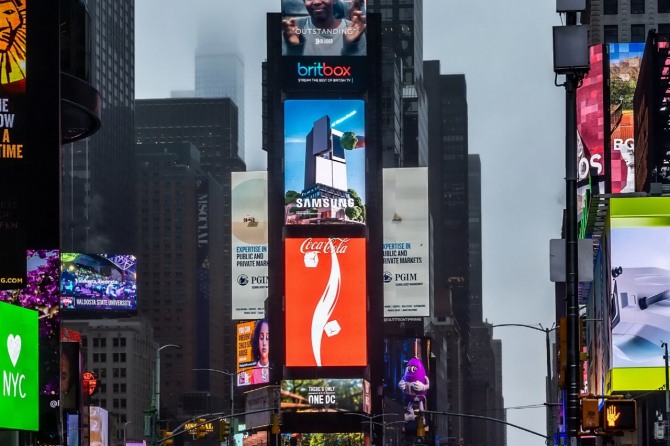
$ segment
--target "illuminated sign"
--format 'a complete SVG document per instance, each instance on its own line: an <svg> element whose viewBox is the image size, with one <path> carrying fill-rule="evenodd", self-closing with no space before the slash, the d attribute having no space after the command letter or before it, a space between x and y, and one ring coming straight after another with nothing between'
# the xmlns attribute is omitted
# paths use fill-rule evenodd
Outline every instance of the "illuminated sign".
<svg viewBox="0 0 670 446"><path fill-rule="evenodd" d="M636 401L632 399L606 399L602 411L603 421L603 426L606 431L635 431L637 426L636 419Z"/></svg>
<svg viewBox="0 0 670 446"><path fill-rule="evenodd" d="M634 152L635 148L634 133L633 100L640 70L645 43L614 43L609 45L610 64L609 71L610 99L611 165L610 163L611 193L630 192L635 192L635 175Z"/></svg>
<svg viewBox="0 0 670 446"><path fill-rule="evenodd" d="M288 100L284 102L285 174L285 225L343 224L364 224L366 220L365 196L365 123L364 102L359 100Z"/></svg>
<svg viewBox="0 0 670 446"><path fill-rule="evenodd" d="M281 383L281 411L316 412L348 411L357 412L364 410L364 387L362 379L303 379L299 380L286 380Z"/></svg>
<svg viewBox="0 0 670 446"><path fill-rule="evenodd" d="M94 373L90 372L91 371L87 371L82 374L82 383L84 391L86 391L89 396L93 395L97 389L97 385L98 381Z"/></svg>
<svg viewBox="0 0 670 446"><path fill-rule="evenodd" d="M367 366L366 244L364 238L290 238L285 240L285 300L286 366Z"/></svg>
<svg viewBox="0 0 670 446"><path fill-rule="evenodd" d="M90 310L108 310L135 311L137 307L136 296L136 266L137 262L135 256L129 255L85 254L74 253L61 253L61 279L60 283L61 297L61 306L63 311Z"/></svg>
<svg viewBox="0 0 670 446"><path fill-rule="evenodd" d="M237 386L268 383L270 380L269 353L270 345L269 338L269 324L267 319L260 319L262 320L241 323L237 324Z"/></svg>
<svg viewBox="0 0 670 446"><path fill-rule="evenodd" d="M366 9L365 0L320 2L306 2L291 0L282 0L282 54L300 56L365 56L367 51L366 32Z"/></svg>
<svg viewBox="0 0 670 446"><path fill-rule="evenodd" d="M610 213L608 241L611 278L609 306L611 333L611 364L613 368L611 375L612 391L654 390L664 385L664 362L658 346L659 340L670 339L670 307L668 297L670 286L670 266L667 255L670 250L670 197L636 197L632 198L611 198L609 207Z"/></svg>
<svg viewBox="0 0 670 446"><path fill-rule="evenodd" d="M264 317L264 302L268 292L268 245L267 172L231 172L231 226L232 286L232 319L255 319Z"/></svg>
<svg viewBox="0 0 670 446"><path fill-rule="evenodd" d="M383 247L384 317L419 316L429 316L429 264L427 168L383 169L383 213L384 241Z"/></svg>
<svg viewBox="0 0 670 446"><path fill-rule="evenodd" d="M0 428L37 431L39 427L39 373L38 312L6 303L0 303L0 374L2 378L2 390L0 394Z"/></svg>

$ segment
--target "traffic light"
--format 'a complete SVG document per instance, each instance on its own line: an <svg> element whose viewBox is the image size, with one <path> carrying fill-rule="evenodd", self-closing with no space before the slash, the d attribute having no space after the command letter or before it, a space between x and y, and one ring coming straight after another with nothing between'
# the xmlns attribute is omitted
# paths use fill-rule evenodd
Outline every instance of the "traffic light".
<svg viewBox="0 0 670 446"><path fill-rule="evenodd" d="M598 400L594 398L582 398L581 401L582 415L581 419L582 429L586 431L598 429L600 426L600 420L598 408Z"/></svg>
<svg viewBox="0 0 670 446"><path fill-rule="evenodd" d="M281 433L279 421L279 415L275 413L274 412L271 416L271 420L272 424L271 431L272 434L276 435Z"/></svg>
<svg viewBox="0 0 670 446"><path fill-rule="evenodd" d="M196 421L196 439L203 439L205 438L207 434L206 427L207 420L203 418L198 418Z"/></svg>
<svg viewBox="0 0 670 446"><path fill-rule="evenodd" d="M632 399L607 399L604 404L603 411L603 429L606 431L636 431L636 401Z"/></svg>
<svg viewBox="0 0 670 446"><path fill-rule="evenodd" d="M218 441L222 442L226 440L226 439L230 434L230 422L224 419L221 419L219 423L218 440Z"/></svg>
<svg viewBox="0 0 670 446"><path fill-rule="evenodd" d="M421 415L416 418L417 422L417 437L425 437L426 432L425 428L425 424L423 416L422 417Z"/></svg>
<svg viewBox="0 0 670 446"><path fill-rule="evenodd" d="M173 433L174 432L168 431L161 431L163 435L162 436L163 440L162 441L162 446L173 446L174 443L173 438L169 438L167 437L172 437Z"/></svg>

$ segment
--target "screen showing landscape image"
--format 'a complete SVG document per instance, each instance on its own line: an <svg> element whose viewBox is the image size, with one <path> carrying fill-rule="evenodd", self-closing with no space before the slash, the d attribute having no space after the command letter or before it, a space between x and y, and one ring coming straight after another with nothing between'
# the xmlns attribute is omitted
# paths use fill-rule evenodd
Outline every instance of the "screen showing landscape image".
<svg viewBox="0 0 670 446"><path fill-rule="evenodd" d="M75 253L62 253L61 258L61 303L63 311L88 310L102 310L133 311L137 310L136 289L136 268L137 262L135 256L127 255L87 254Z"/></svg>

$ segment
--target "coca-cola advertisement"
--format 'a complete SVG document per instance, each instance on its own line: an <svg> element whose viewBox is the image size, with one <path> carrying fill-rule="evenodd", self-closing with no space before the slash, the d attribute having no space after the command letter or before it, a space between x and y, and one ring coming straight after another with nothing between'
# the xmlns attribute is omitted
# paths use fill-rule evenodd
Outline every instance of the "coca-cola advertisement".
<svg viewBox="0 0 670 446"><path fill-rule="evenodd" d="M364 238L290 238L285 240L286 288L285 298L286 302L286 367L330 366L363 366L367 364L366 293L366 243Z"/></svg>

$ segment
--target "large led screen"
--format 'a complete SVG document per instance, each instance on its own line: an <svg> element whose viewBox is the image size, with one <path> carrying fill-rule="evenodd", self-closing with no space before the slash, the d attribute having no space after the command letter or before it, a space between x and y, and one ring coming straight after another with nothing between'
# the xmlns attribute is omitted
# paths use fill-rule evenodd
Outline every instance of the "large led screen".
<svg viewBox="0 0 670 446"><path fill-rule="evenodd" d="M384 339L384 386L385 404L388 412L404 413L410 420L414 412L413 404L421 404L424 410L431 410L435 403L428 400L431 383L430 378L431 371L428 360L430 356L430 340L425 338L410 338L390 337Z"/></svg>
<svg viewBox="0 0 670 446"><path fill-rule="evenodd" d="M367 51L366 38L366 15L365 0L332 0L322 1L282 0L282 54L298 56L365 56Z"/></svg>
<svg viewBox="0 0 670 446"><path fill-rule="evenodd" d="M264 314L264 304L268 289L268 221L267 198L267 172L231 172L231 217L232 221L231 232L232 247L231 245L233 286L232 295L232 320L262 318Z"/></svg>
<svg viewBox="0 0 670 446"><path fill-rule="evenodd" d="M12 429L38 430L43 431L51 428L53 421L59 418L60 336L60 324L58 283L60 274L60 258L57 250L28 250L27 255L27 282L25 288L14 290L0 291L0 302L12 305L8 312L2 312L0 328L3 332L1 344L6 350L0 364L9 387L4 388L3 401L0 405L0 427ZM31 329L15 327L21 321L31 325ZM39 379L39 384L36 388L32 382ZM35 350L39 347L39 355Z"/></svg>
<svg viewBox="0 0 670 446"><path fill-rule="evenodd" d="M269 323L267 319L261 319L256 321L245 322L237 324L237 385L242 386L267 383L270 381L270 366L269 362L270 346L270 342Z"/></svg>
<svg viewBox="0 0 670 446"><path fill-rule="evenodd" d="M670 342L670 242L670 197L639 197L635 198L611 198L610 203L610 230L609 234L611 281L610 322L612 330L612 390L654 390L664 385L664 366L663 351L660 342Z"/></svg>
<svg viewBox="0 0 670 446"><path fill-rule="evenodd" d="M429 265L427 168L383 169L383 191L384 195L383 214L384 242L383 247L384 317L419 316L429 316Z"/></svg>
<svg viewBox="0 0 670 446"><path fill-rule="evenodd" d="M288 100L284 102L285 196L285 221L286 225L315 224L364 224L366 220L365 196L365 123L364 102L360 100Z"/></svg>
<svg viewBox="0 0 670 446"><path fill-rule="evenodd" d="M610 120L611 148L610 152L611 160L610 168L611 178L611 193L635 192L634 136L633 100L641 65L644 49L644 43L618 43L609 45L610 64L609 68L610 98Z"/></svg>
<svg viewBox="0 0 670 446"><path fill-rule="evenodd" d="M129 255L85 254L75 253L61 253L61 306L64 311L89 310L110 310L133 311L137 310L136 293L136 270L137 262L135 256Z"/></svg>
<svg viewBox="0 0 670 446"><path fill-rule="evenodd" d="M367 366L366 254L366 243L364 238L287 238L285 242L285 332L286 366Z"/></svg>
<svg viewBox="0 0 670 446"><path fill-rule="evenodd" d="M281 384L281 411L309 412L363 412L365 398L363 379L302 379L300 380L284 380Z"/></svg>

